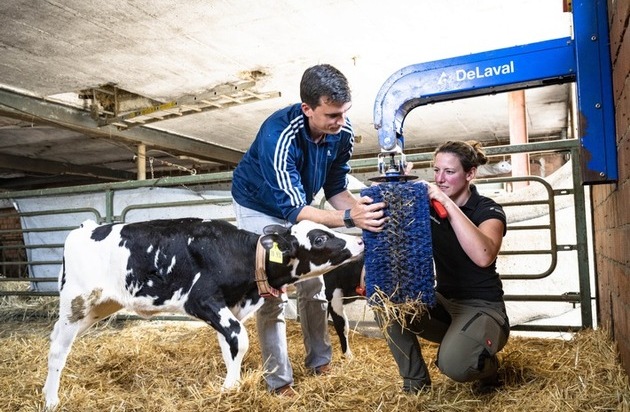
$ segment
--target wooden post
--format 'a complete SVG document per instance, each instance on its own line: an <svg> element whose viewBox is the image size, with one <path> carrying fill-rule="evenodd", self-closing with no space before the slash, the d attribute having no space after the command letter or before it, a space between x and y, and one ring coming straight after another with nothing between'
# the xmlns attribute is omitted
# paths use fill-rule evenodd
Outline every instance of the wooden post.
<svg viewBox="0 0 630 412"><path fill-rule="evenodd" d="M137 147L138 151L137 158L137 180L146 180L146 145L141 143Z"/></svg>
<svg viewBox="0 0 630 412"><path fill-rule="evenodd" d="M508 93L509 130L510 138L510 144L523 144L528 142L527 121L525 94L525 90L518 90ZM530 174L529 165L529 154L525 153L517 153L511 155L512 172L512 176L527 176ZM514 182L513 185L514 190L528 186L529 182Z"/></svg>

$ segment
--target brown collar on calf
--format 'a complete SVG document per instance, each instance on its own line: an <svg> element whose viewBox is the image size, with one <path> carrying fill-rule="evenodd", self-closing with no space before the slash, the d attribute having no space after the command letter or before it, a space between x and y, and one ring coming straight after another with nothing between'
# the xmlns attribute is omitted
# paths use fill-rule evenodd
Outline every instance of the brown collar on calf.
<svg viewBox="0 0 630 412"><path fill-rule="evenodd" d="M265 249L262 245L259 238L256 249L256 267L255 271L256 281L258 288L259 295L264 298L271 297L278 297L285 290L279 290L274 288L270 286L268 282L268 278L266 274L265 266L265 259L267 254Z"/></svg>

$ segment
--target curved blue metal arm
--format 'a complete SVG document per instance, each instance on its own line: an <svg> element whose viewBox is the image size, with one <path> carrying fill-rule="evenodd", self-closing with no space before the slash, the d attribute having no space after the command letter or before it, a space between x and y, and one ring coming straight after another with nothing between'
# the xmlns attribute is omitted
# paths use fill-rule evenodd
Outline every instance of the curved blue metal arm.
<svg viewBox="0 0 630 412"><path fill-rule="evenodd" d="M401 152L404 147L403 126L407 113L419 106L438 102L560 83L577 81L583 168L582 173L584 183L603 183L617 180L614 111L605 0L595 0L587 2L575 2L573 12L575 40L570 37L562 38L408 66L392 74L383 84L376 97L374 108L374 125L378 132L379 143L383 152Z"/></svg>
<svg viewBox="0 0 630 412"><path fill-rule="evenodd" d="M567 37L536 43L407 66L391 75L379 90L374 107L374 125L378 129L379 143L383 150L392 150L397 145L403 147L403 130L404 119L410 111L419 106L441 101L452 100L555 83L574 81L576 70L572 39Z"/></svg>

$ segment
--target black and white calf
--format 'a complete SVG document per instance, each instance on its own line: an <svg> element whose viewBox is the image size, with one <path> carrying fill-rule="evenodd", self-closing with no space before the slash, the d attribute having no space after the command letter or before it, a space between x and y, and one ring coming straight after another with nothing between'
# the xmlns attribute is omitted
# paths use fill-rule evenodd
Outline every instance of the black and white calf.
<svg viewBox="0 0 630 412"><path fill-rule="evenodd" d="M64 261L59 278L60 303L59 318L53 329L48 363L48 375L43 389L47 409L51 409L59 403L58 393L61 375L74 339L94 323L124 308L146 317L161 312L184 313L204 321L216 330L227 370L223 388L233 387L239 380L242 359L250 344L242 322L262 305L255 278L257 260L266 274L270 287L279 289L286 285L319 275L337 266L362 256L363 244L361 238L336 232L314 222L302 221L289 229L278 226L268 226L262 236L242 230L225 221L206 221L191 219L157 220L139 223L98 225L90 220L70 233L65 242ZM263 258L257 259L257 249Z"/></svg>
<svg viewBox="0 0 630 412"><path fill-rule="evenodd" d="M328 301L328 312L333 322L333 325L339 338L342 352L347 359L351 359L353 355L349 345L348 337L349 329L349 322L343 306L360 298L365 298L365 292L362 277L364 263L364 259L361 258L342 265L330 271L324 277L326 297Z"/></svg>

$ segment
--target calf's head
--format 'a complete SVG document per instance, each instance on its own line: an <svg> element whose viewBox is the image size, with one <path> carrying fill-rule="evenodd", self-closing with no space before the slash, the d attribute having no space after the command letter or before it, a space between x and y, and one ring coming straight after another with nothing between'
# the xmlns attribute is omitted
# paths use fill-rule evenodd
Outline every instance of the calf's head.
<svg viewBox="0 0 630 412"><path fill-rule="evenodd" d="M259 242L267 250L266 267L270 285L277 288L285 285L321 275L343 264L359 258L363 255L364 245L361 237L345 234L332 230L325 226L311 221L301 221L289 228L276 225L266 226Z"/></svg>

